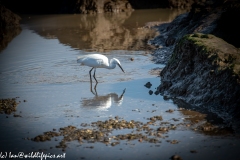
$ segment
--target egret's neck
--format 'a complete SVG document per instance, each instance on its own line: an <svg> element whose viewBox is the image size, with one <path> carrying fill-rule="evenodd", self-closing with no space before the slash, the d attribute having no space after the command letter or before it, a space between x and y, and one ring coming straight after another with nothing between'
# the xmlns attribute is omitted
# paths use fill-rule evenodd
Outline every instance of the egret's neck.
<svg viewBox="0 0 240 160"><path fill-rule="evenodd" d="M113 63L113 60L111 59L108 67L106 68L110 69L114 69L116 67L116 63Z"/></svg>

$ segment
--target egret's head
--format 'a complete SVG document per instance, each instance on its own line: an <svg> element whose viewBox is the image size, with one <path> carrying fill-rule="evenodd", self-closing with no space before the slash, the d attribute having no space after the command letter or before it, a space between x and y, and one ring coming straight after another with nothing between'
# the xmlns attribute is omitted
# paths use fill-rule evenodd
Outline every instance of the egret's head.
<svg viewBox="0 0 240 160"><path fill-rule="evenodd" d="M111 59L113 60L113 63L117 64L124 73L125 73L122 67L121 68L121 64L119 60L115 58Z"/></svg>

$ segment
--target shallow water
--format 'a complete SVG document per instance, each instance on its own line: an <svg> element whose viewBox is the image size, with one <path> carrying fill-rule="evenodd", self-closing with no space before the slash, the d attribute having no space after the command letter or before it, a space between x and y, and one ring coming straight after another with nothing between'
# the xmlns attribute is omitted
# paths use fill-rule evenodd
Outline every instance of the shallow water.
<svg viewBox="0 0 240 160"><path fill-rule="evenodd" d="M174 125L185 121L188 115L181 111L177 111L178 107L172 100L165 100L162 96L154 94L150 95L149 90L155 91L160 82L159 71L165 65L154 64L151 60L150 47L145 44L147 40L156 35L156 31L142 27L148 22L155 22L159 23L170 22L180 12L172 10L139 10L131 13L98 15L65 15L23 16L22 27L22 32L9 43L7 47L0 54L0 98L21 97L16 99L21 102L17 107L17 113L23 117L14 117L10 115L0 114L0 120L1 134L0 139L1 143L0 150L15 153L22 152L27 153L35 151L54 154L66 153L66 159L164 159L168 159L176 153L184 159L238 159L239 138L231 136L210 136L182 126L174 130L170 130L164 138L160 138L161 143L140 142L136 140L131 141L123 140L115 147L98 142L81 144L77 141L68 142L65 150L54 147L61 141L61 136L55 140L43 142L36 142L29 140L44 132L71 125L82 128L81 124L102 121L118 116L128 121L132 120L146 122L149 117L161 115L164 120ZM99 82L94 91L95 82L91 85L89 81L89 67L78 65L76 61L77 56L91 53L101 53L106 55L110 58L119 58L125 72L124 74L118 67L113 70L97 69L96 75ZM135 130L126 129L112 131L111 135L130 133ZM178 140L179 144L171 144L166 140ZM153 86L149 89L144 86L147 82L151 82ZM172 113L164 112L170 109L177 110ZM198 153L189 153L195 149ZM150 71L157 68L155 72Z"/></svg>

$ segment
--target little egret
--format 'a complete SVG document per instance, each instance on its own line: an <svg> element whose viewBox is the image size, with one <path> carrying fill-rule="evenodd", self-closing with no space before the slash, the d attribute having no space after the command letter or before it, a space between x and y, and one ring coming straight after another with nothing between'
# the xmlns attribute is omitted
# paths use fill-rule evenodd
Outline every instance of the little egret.
<svg viewBox="0 0 240 160"><path fill-rule="evenodd" d="M92 83L91 72L94 68L94 74L93 76L96 81L97 84L98 82L95 76L96 68L100 68L113 69L118 65L121 69L124 72L123 68L122 68L119 60L115 58L112 58L109 62L108 59L106 56L99 54L90 54L86 55L80 56L77 58L77 63L81 63L81 65L85 65L93 68L89 71L90 79L90 80Z"/></svg>

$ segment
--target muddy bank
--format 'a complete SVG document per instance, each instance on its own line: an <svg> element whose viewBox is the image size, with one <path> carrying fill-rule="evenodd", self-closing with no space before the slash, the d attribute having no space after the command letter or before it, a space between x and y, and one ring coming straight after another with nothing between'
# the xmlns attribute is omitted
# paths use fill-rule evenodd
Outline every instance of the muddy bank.
<svg viewBox="0 0 240 160"><path fill-rule="evenodd" d="M229 21L235 15L239 15L240 11L239 6L239 2L235 1L215 2L217 1L207 1L204 3L197 3L193 5L190 12L180 15L172 22L168 24L163 24L158 27L161 35L149 42L159 48L153 53L156 63L165 63L166 66L161 73L161 84L159 88L160 93L167 96L181 99L194 106L197 106L201 111L206 109L209 111L216 114L223 119L227 125L237 129L239 125L240 110L238 105L239 103L240 87L239 76L240 74L239 69L240 61L239 42L237 38L240 34L239 30L233 25L234 21ZM187 34L194 33L196 34L187 35Z"/></svg>

